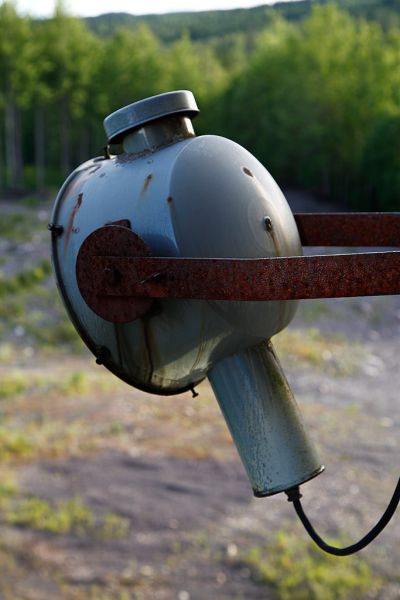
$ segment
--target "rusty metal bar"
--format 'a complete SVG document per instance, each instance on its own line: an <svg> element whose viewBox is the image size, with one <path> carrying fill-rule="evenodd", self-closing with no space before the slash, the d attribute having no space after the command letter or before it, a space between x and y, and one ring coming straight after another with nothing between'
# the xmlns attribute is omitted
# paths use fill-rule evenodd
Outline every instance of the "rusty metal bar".
<svg viewBox="0 0 400 600"><path fill-rule="evenodd" d="M377 253L332 255L259 259L209 259L91 256L91 293L97 297L174 298L221 300L280 300L400 294L400 252L379 252Z"/></svg>
<svg viewBox="0 0 400 600"><path fill-rule="evenodd" d="M294 215L303 246L380 247L400 247L400 213L299 213Z"/></svg>

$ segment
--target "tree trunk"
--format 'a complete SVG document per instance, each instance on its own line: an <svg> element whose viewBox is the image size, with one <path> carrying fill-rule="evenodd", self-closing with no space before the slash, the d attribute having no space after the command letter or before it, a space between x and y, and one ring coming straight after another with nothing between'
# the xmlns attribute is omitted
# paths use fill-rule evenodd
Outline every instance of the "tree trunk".
<svg viewBox="0 0 400 600"><path fill-rule="evenodd" d="M37 106L35 110L35 166L36 188L39 191L43 190L45 185L45 125L44 110L42 106Z"/></svg>
<svg viewBox="0 0 400 600"><path fill-rule="evenodd" d="M80 126L79 145L79 162L82 163L86 161L90 156L90 149L89 151L90 143L90 139L88 127L82 122Z"/></svg>
<svg viewBox="0 0 400 600"><path fill-rule="evenodd" d="M16 160L15 183L15 187L18 189L23 189L24 165L23 157L22 136L22 116L21 111L18 107L14 106L15 132L15 138Z"/></svg>
<svg viewBox="0 0 400 600"><path fill-rule="evenodd" d="M70 120L68 108L66 100L62 100L60 106L60 133L61 137L60 144L60 166L62 174L65 177L70 171Z"/></svg>
<svg viewBox="0 0 400 600"><path fill-rule="evenodd" d="M2 126L0 120L0 193L4 188L5 169L4 162L4 135Z"/></svg>
<svg viewBox="0 0 400 600"><path fill-rule="evenodd" d="M6 99L5 108L5 153L7 172L7 178L8 186L12 189L18 189L22 188L23 182L23 170L22 149L21 132L20 111L10 99Z"/></svg>
<svg viewBox="0 0 400 600"><path fill-rule="evenodd" d="M8 99L5 105L5 121L4 125L5 129L5 151L6 175L8 187L12 188L15 180L16 162L15 135L14 126L15 127L13 105Z"/></svg>

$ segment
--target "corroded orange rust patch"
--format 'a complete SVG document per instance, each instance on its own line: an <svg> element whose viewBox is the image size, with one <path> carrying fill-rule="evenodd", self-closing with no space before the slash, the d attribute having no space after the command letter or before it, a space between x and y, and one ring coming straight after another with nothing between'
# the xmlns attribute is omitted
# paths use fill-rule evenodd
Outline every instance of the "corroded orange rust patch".
<svg viewBox="0 0 400 600"><path fill-rule="evenodd" d="M78 196L77 201L71 213L66 231L66 233L64 241L64 249L67 247L73 227L75 218L77 214L82 203L83 198L83 194L82 192L78 194Z"/></svg>
<svg viewBox="0 0 400 600"><path fill-rule="evenodd" d="M70 195L74 192L77 187L82 186L87 179L93 174L97 172L103 165L100 164L93 167L91 167L76 174L75 178L69 184L64 193L65 196Z"/></svg>
<svg viewBox="0 0 400 600"><path fill-rule="evenodd" d="M153 178L153 174L148 174L146 178L143 186L142 193L145 193L147 190L151 181Z"/></svg>

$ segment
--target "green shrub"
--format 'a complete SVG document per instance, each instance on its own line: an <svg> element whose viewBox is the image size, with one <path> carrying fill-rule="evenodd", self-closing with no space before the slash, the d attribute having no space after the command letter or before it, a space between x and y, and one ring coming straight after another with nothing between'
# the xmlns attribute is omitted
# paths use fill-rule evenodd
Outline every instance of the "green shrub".
<svg viewBox="0 0 400 600"><path fill-rule="evenodd" d="M379 579L373 575L367 563L361 557L351 557L339 558L325 554L310 541L303 541L298 536L282 531L277 534L274 542L268 546L252 548L245 557L245 562L250 566L257 581L274 587L280 600L354 600L358 598L365 598L367 592L380 587L381 583Z"/></svg>

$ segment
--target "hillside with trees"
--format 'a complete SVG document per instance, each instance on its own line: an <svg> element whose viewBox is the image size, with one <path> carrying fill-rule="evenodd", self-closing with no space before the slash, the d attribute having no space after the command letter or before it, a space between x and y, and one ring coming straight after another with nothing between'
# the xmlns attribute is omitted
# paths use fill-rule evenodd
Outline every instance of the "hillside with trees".
<svg viewBox="0 0 400 600"><path fill-rule="evenodd" d="M50 20L34 20L21 16L12 1L7 0L0 7L0 190L17 191L57 186L71 169L91 156L100 154L105 143L102 121L109 112L141 98L174 89L192 89L203 112L194 124L198 134L215 133L229 137L244 145L264 163L280 184L303 187L351 206L379 209L397 209L400 195L400 0L342 0L338 4L304 1L246 10L142 17L107 15L92 20L83 20L67 15L60 2Z"/></svg>
<svg viewBox="0 0 400 600"><path fill-rule="evenodd" d="M84 19L89 28L98 35L105 36L112 35L119 27L135 27L141 24L146 24L158 38L165 43L170 43L186 33L194 41L209 41L213 38L235 34L254 34L269 25L276 15L293 22L297 22L310 15L313 8L317 5L321 6L329 4L332 0L301 0L292 2L278 2L272 5L262 5L247 9L222 10L165 14L159 15L135 15L123 13L112 13ZM385 28L400 24L400 0L336 0L335 4L341 9L346 11L353 16L377 21Z"/></svg>

